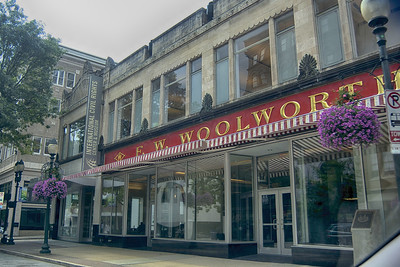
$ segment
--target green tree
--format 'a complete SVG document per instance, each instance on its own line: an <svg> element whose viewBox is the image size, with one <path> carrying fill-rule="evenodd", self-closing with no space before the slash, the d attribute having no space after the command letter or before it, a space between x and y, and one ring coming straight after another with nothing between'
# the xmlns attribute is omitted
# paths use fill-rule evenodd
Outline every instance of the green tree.
<svg viewBox="0 0 400 267"><path fill-rule="evenodd" d="M34 124L40 124L44 125L45 119L54 114L49 108L52 101L51 78L51 73L61 56L62 52L58 40L45 33L42 25L35 20L28 21L21 8L16 4L15 0L7 0L4 2L0 2L0 143L5 144L11 144L15 146L21 151L25 151L31 144L30 137L26 130Z"/></svg>

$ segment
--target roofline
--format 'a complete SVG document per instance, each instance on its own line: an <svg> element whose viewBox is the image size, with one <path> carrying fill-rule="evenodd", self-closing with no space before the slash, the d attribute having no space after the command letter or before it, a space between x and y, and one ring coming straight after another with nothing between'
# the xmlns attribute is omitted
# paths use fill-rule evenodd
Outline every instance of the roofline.
<svg viewBox="0 0 400 267"><path fill-rule="evenodd" d="M67 47L63 45L60 45L61 48L66 51L66 53L71 55L77 57L87 60L89 60L96 63L104 65L106 64L106 59L96 56L71 48Z"/></svg>

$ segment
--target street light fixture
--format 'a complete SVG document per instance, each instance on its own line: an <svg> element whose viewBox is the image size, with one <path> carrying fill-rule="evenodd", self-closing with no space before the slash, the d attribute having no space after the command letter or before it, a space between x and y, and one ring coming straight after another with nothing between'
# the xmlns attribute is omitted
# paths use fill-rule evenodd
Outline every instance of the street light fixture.
<svg viewBox="0 0 400 267"><path fill-rule="evenodd" d="M50 204L51 198L47 196L46 210L44 232L44 241L40 253L44 254L48 254L52 252L49 248L48 239L49 226L50 208ZM54 165L54 160L58 150L58 146L55 144L50 144L48 147L48 151L50 155L50 161L49 178L52 178L52 173Z"/></svg>
<svg viewBox="0 0 400 267"><path fill-rule="evenodd" d="M13 240L14 228L15 216L17 204L17 199L18 193L19 183L21 180L22 173L24 170L24 163L22 159L21 160L16 162L14 168L15 176L16 188L15 192L14 201L12 205L13 209L12 219L10 233L10 237L7 244L12 245L14 245L14 238Z"/></svg>
<svg viewBox="0 0 400 267"><path fill-rule="evenodd" d="M377 39L377 43L379 47L380 59L383 73L384 85L386 89L393 89L391 81L391 76L389 67L387 51L386 46L386 41L385 34L387 29L384 25L388 22L388 18L390 14L390 4L388 0L363 0L360 7L363 18L367 21L369 26L373 29L373 33Z"/></svg>
<svg viewBox="0 0 400 267"><path fill-rule="evenodd" d="M384 86L385 90L393 90L393 85L391 80L391 76L388 59L385 34L387 29L384 25L389 21L389 17L391 10L390 4L389 0L363 0L360 7L363 18L367 21L369 26L373 29L372 33L376 36L379 49L380 59L383 74ZM393 154L394 167L395 171L395 175L397 183L398 196L400 200L400 154Z"/></svg>

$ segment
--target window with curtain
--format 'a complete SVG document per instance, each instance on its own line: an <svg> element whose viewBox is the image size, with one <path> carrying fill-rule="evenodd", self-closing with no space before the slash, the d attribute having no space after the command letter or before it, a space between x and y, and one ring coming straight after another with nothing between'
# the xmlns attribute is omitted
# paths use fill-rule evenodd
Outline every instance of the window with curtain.
<svg viewBox="0 0 400 267"><path fill-rule="evenodd" d="M140 88L135 90L135 103L134 122L134 133L136 133L140 132L142 120L142 112L143 94L143 88Z"/></svg>
<svg viewBox="0 0 400 267"><path fill-rule="evenodd" d="M192 114L200 111L202 106L202 60L203 59L199 58L191 62L191 69L190 78L191 76L190 85L190 113Z"/></svg>
<svg viewBox="0 0 400 267"><path fill-rule="evenodd" d="M160 115L160 78L156 78L158 79L153 80L151 84L152 91L151 98L151 127L155 127L159 125Z"/></svg>
<svg viewBox="0 0 400 267"><path fill-rule="evenodd" d="M132 110L132 93L130 93L120 98L117 103L118 104L117 123L117 138L119 139L130 136L131 132Z"/></svg>
<svg viewBox="0 0 400 267"><path fill-rule="evenodd" d="M296 78L297 74L297 66L296 45L295 36L294 19L293 12L290 12L276 19L276 48L277 52L278 74L278 78L280 83Z"/></svg>
<svg viewBox="0 0 400 267"><path fill-rule="evenodd" d="M315 0L315 8L317 19L317 25L318 37L320 60L322 67L328 67L341 62L344 60L340 25L339 10L337 0Z"/></svg>
<svg viewBox="0 0 400 267"><path fill-rule="evenodd" d="M265 88L271 86L271 71L270 50L269 31L268 24L266 24L236 39L234 43L235 62L236 82L236 96L240 97Z"/></svg>
<svg viewBox="0 0 400 267"><path fill-rule="evenodd" d="M228 43L215 50L216 78L216 103L217 105L225 103L229 101L229 70Z"/></svg>
<svg viewBox="0 0 400 267"><path fill-rule="evenodd" d="M184 117L185 116L186 88L186 65L185 65L175 70L170 72L165 75L165 110L166 114L165 118L167 122Z"/></svg>

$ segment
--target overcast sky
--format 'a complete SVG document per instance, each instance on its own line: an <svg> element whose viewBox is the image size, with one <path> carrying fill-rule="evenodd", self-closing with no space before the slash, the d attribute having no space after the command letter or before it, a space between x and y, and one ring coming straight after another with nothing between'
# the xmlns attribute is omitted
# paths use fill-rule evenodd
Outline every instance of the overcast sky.
<svg viewBox="0 0 400 267"><path fill-rule="evenodd" d="M44 25L46 33L60 39L62 45L105 58L109 56L118 62L122 60L141 47L148 44L153 39L202 7L206 8L210 0L16 0L18 5L24 9L24 13L29 20L36 19Z"/></svg>

